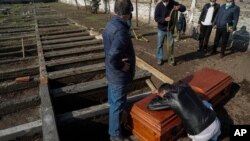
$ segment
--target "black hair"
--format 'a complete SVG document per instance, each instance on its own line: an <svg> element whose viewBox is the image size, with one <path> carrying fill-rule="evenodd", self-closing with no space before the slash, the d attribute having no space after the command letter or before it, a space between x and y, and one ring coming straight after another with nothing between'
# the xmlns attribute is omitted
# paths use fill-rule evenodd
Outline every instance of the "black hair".
<svg viewBox="0 0 250 141"><path fill-rule="evenodd" d="M114 12L118 15L120 16L125 15L130 15L131 11L131 1L129 0L116 0L115 3Z"/></svg>
<svg viewBox="0 0 250 141"><path fill-rule="evenodd" d="M163 93L165 91L169 91L174 88L174 86L170 84L166 83L162 84L158 89L158 93Z"/></svg>

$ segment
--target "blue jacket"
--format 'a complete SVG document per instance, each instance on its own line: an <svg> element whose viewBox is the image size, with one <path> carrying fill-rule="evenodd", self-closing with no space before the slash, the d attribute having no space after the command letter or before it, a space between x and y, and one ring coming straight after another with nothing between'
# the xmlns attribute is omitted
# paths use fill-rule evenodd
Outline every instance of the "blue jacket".
<svg viewBox="0 0 250 141"><path fill-rule="evenodd" d="M164 6L163 2L158 3L156 6L154 16L155 21L158 23L158 29L163 30L161 31L166 31L167 29L168 23L170 24L169 27L171 30L175 26L173 22L175 17L173 15L171 18L170 23L166 21L165 20L166 17L170 16L171 10L172 10L174 6L180 5L179 11L182 12L183 12L187 9L186 8L185 6L178 3L173 0L169 0L167 6ZM178 20L177 18L176 20Z"/></svg>
<svg viewBox="0 0 250 141"><path fill-rule="evenodd" d="M109 83L116 84L127 84L132 81L134 76L135 70L135 53L133 47L132 41L130 37L131 37L129 33L129 27L126 22L121 20L121 18L117 16L113 16L111 20L107 24L104 30L103 34L103 38L105 54L106 76ZM124 62L121 60L125 58L129 58L126 62L130 64L130 70L126 72L125 73L122 69L124 66Z"/></svg>
<svg viewBox="0 0 250 141"><path fill-rule="evenodd" d="M240 9L237 5L236 6L234 2L228 9L225 8L226 4L223 4L220 8L216 16L213 24L217 26L217 28L227 28L227 24L231 25L233 26L233 30L236 30L237 28L238 18L239 20Z"/></svg>

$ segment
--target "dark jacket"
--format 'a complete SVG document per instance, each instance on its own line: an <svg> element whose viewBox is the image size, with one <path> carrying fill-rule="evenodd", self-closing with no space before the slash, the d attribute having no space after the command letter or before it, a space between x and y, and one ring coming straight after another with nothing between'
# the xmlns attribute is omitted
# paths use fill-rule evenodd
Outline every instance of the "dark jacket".
<svg viewBox="0 0 250 141"><path fill-rule="evenodd" d="M172 10L174 6L180 5L179 11L182 12L183 12L187 9L186 8L185 6L178 3L173 0L169 0L167 6L164 6L163 2L158 3L155 9L154 18L155 20L158 24L158 29L163 30L161 31L166 31L167 29L168 23L169 22L165 21L165 18L169 16L171 11ZM175 26L173 22L174 20L171 16L170 25L169 24L170 29ZM178 20L177 18L176 20Z"/></svg>
<svg viewBox="0 0 250 141"><path fill-rule="evenodd" d="M227 10L225 7L226 4L224 4L220 7L218 12L216 16L213 24L217 26L217 28L226 28L228 24L233 26L233 30L236 30L237 28L238 18L239 20L240 9L237 5L236 6L234 2Z"/></svg>
<svg viewBox="0 0 250 141"><path fill-rule="evenodd" d="M169 106L181 119L185 128L190 135L196 135L203 131L205 129L216 119L216 113L212 110L208 108L203 104L201 99L198 96L187 84L184 83L173 89L168 93L164 96L164 102L168 104Z"/></svg>
<svg viewBox="0 0 250 141"><path fill-rule="evenodd" d="M135 55L132 42L129 33L129 28L126 22L121 20L121 18L117 16L113 16L110 22L108 22L104 30L103 34L103 38L105 54L106 75L107 79L109 83L118 84L126 84L133 80L134 75L135 71ZM121 60L125 58L128 58L127 64L128 62L130 65L130 70L126 72L125 73L122 69L124 66L124 62Z"/></svg>
<svg viewBox="0 0 250 141"><path fill-rule="evenodd" d="M199 19L198 23L201 24L202 21L203 23L206 17L207 13L207 12L211 5L209 4L211 3L206 3L208 4L205 4L203 8L200 16ZM220 5L216 3L213 5L214 9L214 10L212 18L212 22L213 24L216 15L220 7Z"/></svg>

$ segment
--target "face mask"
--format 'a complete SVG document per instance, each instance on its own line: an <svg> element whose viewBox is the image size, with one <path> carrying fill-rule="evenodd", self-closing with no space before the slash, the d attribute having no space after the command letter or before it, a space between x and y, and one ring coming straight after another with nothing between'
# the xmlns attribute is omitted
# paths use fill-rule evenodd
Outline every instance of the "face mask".
<svg viewBox="0 0 250 141"><path fill-rule="evenodd" d="M214 2L210 2L210 5L214 5L216 3Z"/></svg>

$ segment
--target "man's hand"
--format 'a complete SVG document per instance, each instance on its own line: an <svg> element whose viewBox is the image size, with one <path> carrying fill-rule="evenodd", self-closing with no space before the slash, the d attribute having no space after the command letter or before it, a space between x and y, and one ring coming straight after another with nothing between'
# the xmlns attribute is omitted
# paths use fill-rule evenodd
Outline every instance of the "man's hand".
<svg viewBox="0 0 250 141"><path fill-rule="evenodd" d="M122 58L122 62L124 62L124 67L123 65L122 71L126 72L130 70L130 64L127 62L125 61L128 61L128 58L124 58L123 60Z"/></svg>
<svg viewBox="0 0 250 141"><path fill-rule="evenodd" d="M171 19L170 15L169 17L167 17L166 16L165 21L170 21Z"/></svg>
<svg viewBox="0 0 250 141"><path fill-rule="evenodd" d="M181 5L177 5L176 7L175 5L173 9L177 11L179 10L180 6Z"/></svg>

